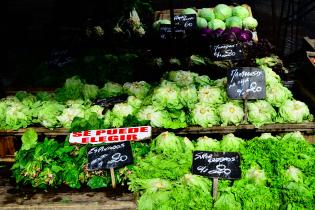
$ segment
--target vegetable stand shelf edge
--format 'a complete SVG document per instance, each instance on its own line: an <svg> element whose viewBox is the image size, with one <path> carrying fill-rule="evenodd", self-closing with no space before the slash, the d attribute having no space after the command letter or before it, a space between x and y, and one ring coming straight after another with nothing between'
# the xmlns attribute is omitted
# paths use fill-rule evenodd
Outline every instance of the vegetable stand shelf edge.
<svg viewBox="0 0 315 210"><path fill-rule="evenodd" d="M251 125L225 126L215 126L207 128L197 127L191 127L180 129L174 130L158 128L152 128L152 135L156 136L163 132L168 131L173 132L177 135L196 135L219 134L224 134L240 132L253 133L279 133L299 131L304 133L306 139L311 143L315 143L315 122L308 122L310 123L288 124L273 124L265 125L259 128L255 128L255 126ZM28 128L16 130L0 130L0 145L1 147L0 162L14 162L14 151L15 153L14 143L17 139L16 136L22 136L23 134ZM68 129L62 128L57 128L52 130L42 127L31 127L40 135L53 137L60 136L67 136L69 133Z"/></svg>

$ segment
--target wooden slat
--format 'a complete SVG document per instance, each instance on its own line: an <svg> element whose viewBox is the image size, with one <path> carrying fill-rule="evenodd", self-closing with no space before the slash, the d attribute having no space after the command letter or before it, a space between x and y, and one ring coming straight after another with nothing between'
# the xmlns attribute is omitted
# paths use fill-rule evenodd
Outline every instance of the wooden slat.
<svg viewBox="0 0 315 210"><path fill-rule="evenodd" d="M265 125L259 128L255 128L254 125L249 125L227 126L215 126L207 128L198 127L198 126L191 127L180 129L173 130L169 129L153 128L152 131L153 135L157 135L162 132L167 131L171 131L177 134L216 134L214 133L220 134L224 134L238 132L255 132L259 133L268 132L289 132L298 131L310 133L315 131L315 122L308 122L310 123L290 124L273 124ZM69 134L68 129L62 128L58 128L51 130L46 128L40 127L32 127L39 135L54 136L65 136ZM21 136L28 129L21 129L17 130L0 130L0 136L10 136L8 135L17 136Z"/></svg>

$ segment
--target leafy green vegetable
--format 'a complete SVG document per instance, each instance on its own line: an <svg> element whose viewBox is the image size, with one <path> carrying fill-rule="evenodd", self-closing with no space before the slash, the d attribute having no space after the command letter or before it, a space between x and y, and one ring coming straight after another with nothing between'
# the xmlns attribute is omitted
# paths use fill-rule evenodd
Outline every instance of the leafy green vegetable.
<svg viewBox="0 0 315 210"><path fill-rule="evenodd" d="M281 122L298 123L304 122L307 121L312 121L313 119L313 115L311 115L309 110L306 104L300 101L292 100L287 100L281 105L279 109L279 113L282 118L283 119L280 119Z"/></svg>
<svg viewBox="0 0 315 210"><path fill-rule="evenodd" d="M259 127L265 124L268 124L276 121L277 114L274 108L267 102L263 100L259 100L255 102L248 103L248 121L250 122L257 127Z"/></svg>
<svg viewBox="0 0 315 210"><path fill-rule="evenodd" d="M37 143L38 136L35 130L33 129L27 129L23 135L21 139L22 139L22 145L21 150L28 150L35 147Z"/></svg>

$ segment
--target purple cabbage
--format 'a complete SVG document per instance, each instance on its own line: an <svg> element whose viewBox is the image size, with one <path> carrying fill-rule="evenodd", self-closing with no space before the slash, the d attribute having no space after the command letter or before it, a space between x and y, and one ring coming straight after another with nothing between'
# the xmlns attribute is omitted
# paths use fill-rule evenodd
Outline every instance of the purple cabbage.
<svg viewBox="0 0 315 210"><path fill-rule="evenodd" d="M242 42L247 42L252 40L252 36L253 36L251 31L247 30L243 30L237 35L237 39Z"/></svg>

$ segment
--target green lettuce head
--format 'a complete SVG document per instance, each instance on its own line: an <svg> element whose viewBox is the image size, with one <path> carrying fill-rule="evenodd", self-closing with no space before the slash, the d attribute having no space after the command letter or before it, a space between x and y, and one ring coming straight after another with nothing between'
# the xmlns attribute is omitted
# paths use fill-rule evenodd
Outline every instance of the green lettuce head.
<svg viewBox="0 0 315 210"><path fill-rule="evenodd" d="M295 123L299 123L313 120L313 116L311 115L307 105L304 103L300 101L292 100L287 100L280 106L279 111L280 117L282 118L283 122Z"/></svg>
<svg viewBox="0 0 315 210"><path fill-rule="evenodd" d="M169 155L173 155L173 154L178 152L182 153L186 151L186 145L184 142L183 137L176 136L174 133L170 132L164 132L155 138L152 149L158 153L163 153Z"/></svg>
<svg viewBox="0 0 315 210"><path fill-rule="evenodd" d="M223 90L217 87L208 86L204 86L199 89L198 94L199 101L202 103L209 104L209 105L220 104L224 103L225 99L225 95L223 92Z"/></svg>
<svg viewBox="0 0 315 210"><path fill-rule="evenodd" d="M51 128L58 127L60 126L60 122L59 122L57 117L62 114L62 113L65 108L64 106L56 101L46 101L42 103L41 104L41 105L35 108L33 112L34 112L34 117L36 117L36 120L33 120L38 123L47 128Z"/></svg>
<svg viewBox="0 0 315 210"><path fill-rule="evenodd" d="M180 89L180 100L182 104L186 107L191 108L198 102L198 97L197 90L194 85L189 85L191 86L187 86Z"/></svg>
<svg viewBox="0 0 315 210"><path fill-rule="evenodd" d="M97 98L98 94L98 90L99 90L98 86L90 84L84 84L82 90L83 98L86 100L93 100Z"/></svg>
<svg viewBox="0 0 315 210"><path fill-rule="evenodd" d="M259 100L255 102L248 103L248 121L252 123L255 127L259 127L265 124L269 124L275 122L275 121L277 114L274 108L267 102L263 100Z"/></svg>
<svg viewBox="0 0 315 210"><path fill-rule="evenodd" d="M255 18L251 17L247 17L243 19L243 27L246 29L255 30L258 25L258 22Z"/></svg>
<svg viewBox="0 0 315 210"><path fill-rule="evenodd" d="M292 94L290 90L285 87L280 83L273 83L275 84L266 87L266 101L270 103L272 106L279 107L287 100L292 98Z"/></svg>
<svg viewBox="0 0 315 210"><path fill-rule="evenodd" d="M144 121L149 120L152 127L161 127L159 128L165 127L169 127L169 124L172 122L168 112L159 110L156 107L152 106L145 106L140 109L136 116L140 121Z"/></svg>
<svg viewBox="0 0 315 210"><path fill-rule="evenodd" d="M221 147L221 150L225 152L225 151L230 152L236 152L240 151L241 147L241 146L244 142L245 141L240 138L236 137L232 134L229 134L225 135L220 143Z"/></svg>
<svg viewBox="0 0 315 210"><path fill-rule="evenodd" d="M207 104L203 103L197 103L193 109L191 111L191 118L192 124L197 125L199 125L203 127L210 127L214 125L218 125L219 123L219 118L217 115L216 111Z"/></svg>
<svg viewBox="0 0 315 210"><path fill-rule="evenodd" d="M239 125L243 119L244 115L244 112L242 106L241 106L236 103L229 102L225 104L224 104L219 107L219 115L223 126L224 125L231 125L231 124L235 125Z"/></svg>
<svg viewBox="0 0 315 210"><path fill-rule="evenodd" d="M198 138L195 146L195 150L210 151L220 151L220 142L215 139L210 138L206 136L202 137L200 137Z"/></svg>
<svg viewBox="0 0 315 210"><path fill-rule="evenodd" d="M271 86L276 83L280 83L281 79L279 75L275 73L272 69L266 66L263 65L258 67L265 71L265 77L266 85L267 85Z"/></svg>
<svg viewBox="0 0 315 210"><path fill-rule="evenodd" d="M246 180L247 178L249 182L256 185L257 186L265 186L266 184L267 178L263 169L262 171L258 166L253 166L255 167L252 167L246 171L246 176L245 174Z"/></svg>
<svg viewBox="0 0 315 210"><path fill-rule="evenodd" d="M123 85L124 90L130 95L132 95L136 96L136 97L141 99L146 97L149 92L151 88L150 84L144 81L138 81L140 82L136 82L130 83L128 82Z"/></svg>
<svg viewBox="0 0 315 210"><path fill-rule="evenodd" d="M180 87L188 86L193 84L195 80L195 79L198 75L198 74L188 71L178 70L180 71L171 71L166 74L166 79L170 81L174 82Z"/></svg>
<svg viewBox="0 0 315 210"><path fill-rule="evenodd" d="M153 105L162 109L165 108L173 109L177 110L182 108L183 106L180 101L180 90L176 85L175 83L166 81L159 86L155 88L152 97Z"/></svg>
<svg viewBox="0 0 315 210"><path fill-rule="evenodd" d="M121 85L117 83L112 82L108 81L110 82L105 83L103 87L99 91L99 97L101 98L105 98L114 97L123 94L123 89Z"/></svg>

